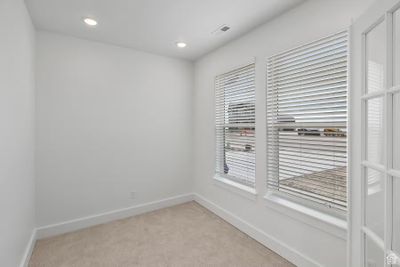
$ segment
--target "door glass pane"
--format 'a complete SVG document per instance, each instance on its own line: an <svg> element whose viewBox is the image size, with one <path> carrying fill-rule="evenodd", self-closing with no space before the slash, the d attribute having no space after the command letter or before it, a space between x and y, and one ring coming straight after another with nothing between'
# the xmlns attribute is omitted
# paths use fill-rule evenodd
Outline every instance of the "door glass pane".
<svg viewBox="0 0 400 267"><path fill-rule="evenodd" d="M397 170L400 170L400 93L396 93L393 97L393 114L392 112L393 118L393 138L392 136L393 144L393 168Z"/></svg>
<svg viewBox="0 0 400 267"><path fill-rule="evenodd" d="M400 254L400 177L396 177L394 178L393 179L393 232L392 248L399 256Z"/></svg>
<svg viewBox="0 0 400 267"><path fill-rule="evenodd" d="M365 236L365 267L384 267L384 263L385 259L384 260L385 255L383 249L378 245L371 239L366 235Z"/></svg>
<svg viewBox="0 0 400 267"><path fill-rule="evenodd" d="M366 149L367 151L367 160L371 162L376 163L383 164L383 119L383 98L375 98L367 101L367 147Z"/></svg>
<svg viewBox="0 0 400 267"><path fill-rule="evenodd" d="M393 75L394 85L399 85L400 83L400 10L397 10L393 15L393 39L394 43L393 47L394 65Z"/></svg>
<svg viewBox="0 0 400 267"><path fill-rule="evenodd" d="M372 169L366 168L366 187L365 185L366 193L365 191L366 204L365 211L366 209L365 220L365 225L383 239L384 235L384 175L381 173Z"/></svg>
<svg viewBox="0 0 400 267"><path fill-rule="evenodd" d="M367 75L366 80L368 93L385 89L384 88L384 77L385 55L385 23L381 23L366 34L366 65Z"/></svg>

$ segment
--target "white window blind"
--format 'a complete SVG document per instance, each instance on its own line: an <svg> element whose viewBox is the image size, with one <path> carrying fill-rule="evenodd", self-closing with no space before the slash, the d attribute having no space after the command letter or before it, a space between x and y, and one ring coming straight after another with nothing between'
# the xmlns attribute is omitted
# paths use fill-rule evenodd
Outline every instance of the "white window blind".
<svg viewBox="0 0 400 267"><path fill-rule="evenodd" d="M254 188L255 184L255 68L253 63L227 73L217 76L215 82L216 106L216 174L221 177Z"/></svg>
<svg viewBox="0 0 400 267"><path fill-rule="evenodd" d="M345 31L277 55L268 59L267 68L267 158L267 183L270 189L279 191L331 207L344 210L347 206L346 194L347 190L347 129L348 47L348 33Z"/></svg>

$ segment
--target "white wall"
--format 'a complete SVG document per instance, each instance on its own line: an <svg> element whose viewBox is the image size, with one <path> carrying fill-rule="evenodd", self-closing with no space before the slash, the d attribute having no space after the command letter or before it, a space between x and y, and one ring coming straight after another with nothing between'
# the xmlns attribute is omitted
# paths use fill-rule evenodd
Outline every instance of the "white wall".
<svg viewBox="0 0 400 267"><path fill-rule="evenodd" d="M193 64L182 60L173 59L128 49L40 31L37 35L37 198L37 225L42 226L131 206L185 193L192 192L192 112ZM135 191L135 199L130 198L130 191Z"/></svg>
<svg viewBox="0 0 400 267"><path fill-rule="evenodd" d="M265 106L265 58L275 54L337 32L349 26L352 18L358 17L369 5L374 0L332 0L328 1L310 0L300 6L265 24L239 39L219 49L197 61L195 67L194 124L194 163L195 191L202 196L217 205L264 232L270 237L278 239L285 245L316 264L335 267L340 266L346 266L346 240L316 228L311 224L306 224L283 213L267 207L263 197L266 192L266 129ZM212 180L214 173L215 150L214 105L214 76L251 60L253 58L256 62L256 133L257 139L256 146L256 175L258 196L257 200L250 200L216 185ZM328 229L330 225L322 227Z"/></svg>
<svg viewBox="0 0 400 267"><path fill-rule="evenodd" d="M0 46L0 212L0 266L18 266L26 248L34 227L35 206L34 201L34 162L33 158L34 150L34 65L34 30L29 16L22 0L1 0L0 5L0 33L1 37Z"/></svg>

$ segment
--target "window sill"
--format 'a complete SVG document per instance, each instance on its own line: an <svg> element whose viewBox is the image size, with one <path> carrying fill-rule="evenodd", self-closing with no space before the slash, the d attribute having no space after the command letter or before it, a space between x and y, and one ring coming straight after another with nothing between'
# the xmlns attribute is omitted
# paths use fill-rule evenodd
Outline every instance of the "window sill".
<svg viewBox="0 0 400 267"><path fill-rule="evenodd" d="M309 207L302 204L288 199L282 196L277 192L270 192L264 196L267 206L279 212L309 225L317 228L323 231L345 240L347 239L347 222L343 219Z"/></svg>
<svg viewBox="0 0 400 267"><path fill-rule="evenodd" d="M220 176L218 175L213 176L214 184L229 191L242 196L248 199L252 200L256 200L257 198L257 194L255 189L241 184Z"/></svg>

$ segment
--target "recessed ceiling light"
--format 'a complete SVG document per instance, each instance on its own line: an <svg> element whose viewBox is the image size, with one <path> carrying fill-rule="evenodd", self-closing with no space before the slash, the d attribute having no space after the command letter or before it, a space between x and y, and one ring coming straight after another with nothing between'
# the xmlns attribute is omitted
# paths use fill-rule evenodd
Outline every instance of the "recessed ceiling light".
<svg viewBox="0 0 400 267"><path fill-rule="evenodd" d="M188 45L186 43L182 42L178 42L176 43L177 47L182 48L186 47Z"/></svg>
<svg viewBox="0 0 400 267"><path fill-rule="evenodd" d="M87 25L91 26L95 26L99 23L97 21L91 18L84 18L83 20Z"/></svg>

